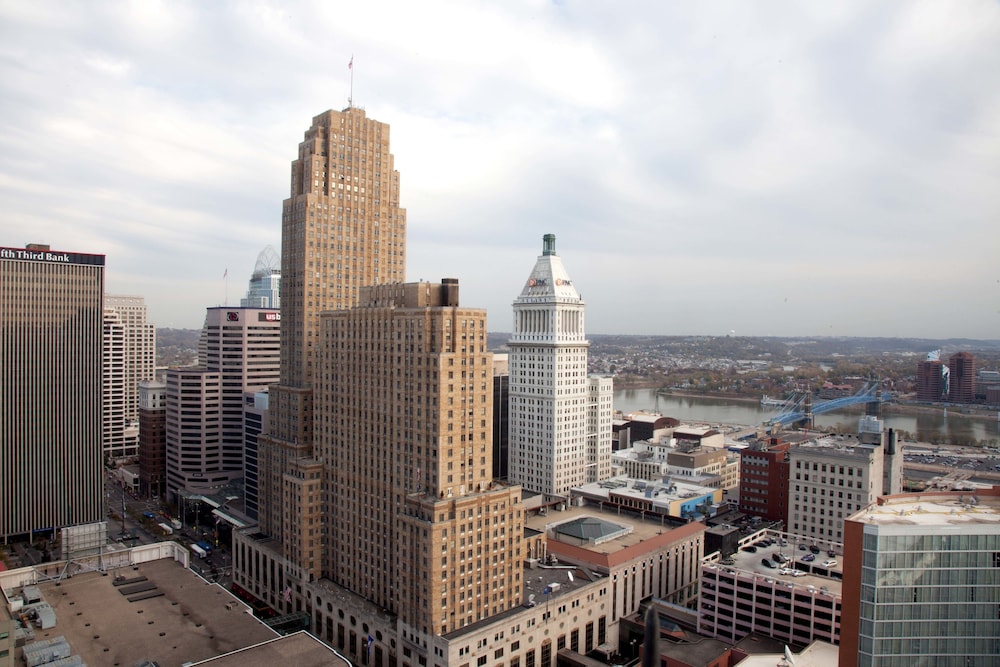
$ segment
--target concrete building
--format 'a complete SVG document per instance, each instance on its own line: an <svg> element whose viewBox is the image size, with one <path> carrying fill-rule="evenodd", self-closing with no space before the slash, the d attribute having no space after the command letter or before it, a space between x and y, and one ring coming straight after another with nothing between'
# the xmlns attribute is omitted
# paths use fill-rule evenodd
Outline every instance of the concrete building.
<svg viewBox="0 0 1000 667"><path fill-rule="evenodd" d="M25 248L0 248L0 399L0 489L5 490L0 510L0 538L28 535L72 525L97 522L103 518L102 403L104 256L50 250L49 246L32 244Z"/></svg>
<svg viewBox="0 0 1000 667"><path fill-rule="evenodd" d="M845 523L845 550L859 556L845 564L843 626L839 665L844 666L883 667L935 665L996 666L1000 650L1000 578L1000 486L973 494L957 492L906 494L883 497L849 516Z"/></svg>
<svg viewBox="0 0 1000 667"><path fill-rule="evenodd" d="M154 379L155 367L155 326L147 321L147 309L142 296L104 295L103 386L103 446L105 459L114 462L134 462L138 455L138 395L140 382Z"/></svg>
<svg viewBox="0 0 1000 667"><path fill-rule="evenodd" d="M244 394L265 389L279 378L280 318L278 311L250 308L213 307L208 309L203 334L205 349L199 367L169 369L166 374L166 472L168 493L175 495L182 490L192 493L208 493L244 476Z"/></svg>
<svg viewBox="0 0 1000 667"><path fill-rule="evenodd" d="M160 497L166 491L166 383L154 380L139 382L139 434L138 443L140 486L140 494L149 497Z"/></svg>
<svg viewBox="0 0 1000 667"><path fill-rule="evenodd" d="M611 452L611 380L590 383L587 372L588 342L585 337L584 315L585 305L555 249L555 236L547 233L543 240L543 250L514 305L514 329L510 343L510 447L509 480L533 492L564 496L571 488L610 477ZM588 415L589 410L606 410L608 414Z"/></svg>
<svg viewBox="0 0 1000 667"><path fill-rule="evenodd" d="M638 442L631 448L618 450L612 453L612 465L616 472L632 478L651 480L660 480L666 477L675 477L694 484L735 492L739 486L739 455L724 448L702 447L698 440L666 438L656 441Z"/></svg>
<svg viewBox="0 0 1000 667"><path fill-rule="evenodd" d="M313 455L313 382L315 349L319 342L319 312L351 308L356 305L360 286L403 282L405 274L406 211L399 206L400 180L390 149L390 127L367 117L363 109L349 107L340 112L328 111L314 117L291 166L291 193L282 205L282 324L280 384L269 389L270 421L268 432L260 436L260 495L276 501L262 503L259 518L262 530L280 542L295 535L296 525L285 521L302 515L303 507L285 514L285 485L303 477L295 462L309 460ZM301 489L290 497L304 497Z"/></svg>
<svg viewBox="0 0 1000 667"><path fill-rule="evenodd" d="M603 481L580 486L571 490L571 500L575 502L582 498L593 504L612 506L654 517L670 517L686 521L695 520L711 514L716 506L723 502L723 493L722 489L689 484L673 478L658 482L622 477L616 477Z"/></svg>
<svg viewBox="0 0 1000 667"><path fill-rule="evenodd" d="M557 651L570 645L586 652L609 639L609 582L599 574L568 567L545 573L543 581L530 581L524 566L527 550L520 488L501 485L492 479L492 358L486 347L485 311L458 305L458 281L446 280L441 284L414 283L363 288L359 307L322 314L321 349L315 377L316 457L298 460L286 476L286 526L297 522L297 532L280 541L256 529L235 534L234 575L237 584L284 612L309 613L318 636L350 654L378 665L464 665L501 657L534 665L551 665Z"/></svg>
<svg viewBox="0 0 1000 667"><path fill-rule="evenodd" d="M545 538L530 540L529 553L539 564L574 565L606 577L610 585L610 622L614 623L638 610L641 602L652 597L684 607L696 607L700 564L703 553L705 525L699 522L679 523L666 523L654 516L619 512L613 508L600 509L595 505L571 506L559 511L531 514L526 523L529 534L536 534ZM525 574L532 577L537 570L528 569Z"/></svg>
<svg viewBox="0 0 1000 667"><path fill-rule="evenodd" d="M659 413L637 412L625 414L617 411L613 423L613 431L614 449L624 449L630 447L633 443L642 441L653 442L672 435L674 428L680 426L680 421L674 418L666 417Z"/></svg>
<svg viewBox="0 0 1000 667"><path fill-rule="evenodd" d="M817 640L835 644L841 640L842 588L844 549L841 543L767 530L747 536L739 541L739 550L725 558L718 552L705 555L701 566L701 594L699 604L699 632L735 643L753 632L790 644L804 645Z"/></svg>
<svg viewBox="0 0 1000 667"><path fill-rule="evenodd" d="M246 308L280 309L281 258L272 246L268 245L259 254L249 282L247 294L241 300L241 307Z"/></svg>
<svg viewBox="0 0 1000 667"><path fill-rule="evenodd" d="M871 503L883 492L884 474L883 447L855 444L840 437L826 437L789 448L788 531L811 538L843 541L843 519Z"/></svg>
<svg viewBox="0 0 1000 667"><path fill-rule="evenodd" d="M486 312L459 306L457 280L447 278L440 284L416 283L361 288L361 305L353 309L326 313L322 317L322 375L316 379L316 413L331 417L329 426L317 434L319 458L339 464L326 467L330 559L321 568L335 582L396 613L409 631L425 637L450 632L521 604L522 516L520 489L495 485L492 476L492 359L486 348ZM452 584L474 568L491 587L491 594L473 596ZM406 391L397 383L401 377L409 378ZM380 452L373 457L371 447L377 442ZM457 541L458 550L445 547ZM483 523L483 515L495 518Z"/></svg>
<svg viewBox="0 0 1000 667"><path fill-rule="evenodd" d="M970 352L960 352L952 355L949 359L950 376L948 390L948 401L954 403L974 403L976 396L976 359Z"/></svg>

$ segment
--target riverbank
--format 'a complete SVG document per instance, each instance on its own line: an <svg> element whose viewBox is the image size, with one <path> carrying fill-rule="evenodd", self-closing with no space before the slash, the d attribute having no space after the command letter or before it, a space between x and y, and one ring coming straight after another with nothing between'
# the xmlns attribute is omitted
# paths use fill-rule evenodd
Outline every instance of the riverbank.
<svg viewBox="0 0 1000 667"><path fill-rule="evenodd" d="M722 392L702 392L688 391L669 388L657 389L657 391L661 395L689 398L696 398L712 400L714 399L732 401L736 401L756 404L760 404L760 397Z"/></svg>

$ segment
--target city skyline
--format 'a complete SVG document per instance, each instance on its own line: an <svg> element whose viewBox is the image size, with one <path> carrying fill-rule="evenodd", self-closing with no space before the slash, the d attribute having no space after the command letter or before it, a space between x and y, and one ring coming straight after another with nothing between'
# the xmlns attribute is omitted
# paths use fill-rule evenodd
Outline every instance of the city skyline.
<svg viewBox="0 0 1000 667"><path fill-rule="evenodd" d="M596 5L518 4L502 8L365 4L334 8L300 2L281 6L122 5L102 2L78 10L54 3L0 6L3 41L0 200L5 211L2 245L49 244L54 249L107 254L107 292L143 294L157 327L198 328L206 306L239 304L260 248L280 241L281 206L303 118L347 106L353 65L353 98L370 116L391 124L409 230L405 281L461 279L464 303L488 309L492 331L511 331L511 301L522 283L521 262L544 232L557 234L588 307L588 331L597 334L961 337L995 339L1000 328L1000 280L991 261L998 245L992 223L1000 207L1000 92L988 84L1000 63L1000 6L985 1L954 6L930 2L883 5L869 3L683 6L637 3L628 11Z"/></svg>

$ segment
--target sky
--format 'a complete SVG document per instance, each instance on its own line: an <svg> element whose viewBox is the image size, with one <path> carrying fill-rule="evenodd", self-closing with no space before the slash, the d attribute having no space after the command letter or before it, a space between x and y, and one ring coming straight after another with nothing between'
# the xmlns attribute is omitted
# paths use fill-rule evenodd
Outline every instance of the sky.
<svg viewBox="0 0 1000 667"><path fill-rule="evenodd" d="M353 57L353 102L388 125L408 221L407 281L459 278L463 305L488 308L490 331L511 331L512 305L542 250L542 234L555 233L557 251L586 303L586 330L591 334L854 336L1000 339L1000 4L994 0L843 2L604 0L217 2L183 1L83 2L0 0L0 247L47 242L53 249L105 254L107 293L144 295L151 320L159 327L200 328L206 307L240 302L260 250L281 243L281 201L289 195L291 162L314 115L348 105Z"/></svg>

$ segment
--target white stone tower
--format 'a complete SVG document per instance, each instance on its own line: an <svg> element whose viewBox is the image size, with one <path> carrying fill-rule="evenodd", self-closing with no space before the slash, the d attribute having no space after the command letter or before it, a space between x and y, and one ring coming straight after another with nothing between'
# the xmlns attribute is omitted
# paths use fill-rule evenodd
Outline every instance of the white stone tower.
<svg viewBox="0 0 1000 667"><path fill-rule="evenodd" d="M543 250L517 299L513 302L514 316L513 335L510 341L509 436L509 480L533 492L564 495L573 487L602 479L610 470L610 381L596 383L593 390L609 394L600 400L590 395L592 391L587 373L588 342L585 337L584 316L585 305L555 250L555 236L547 233L543 238ZM608 412L589 420L591 407ZM607 424L607 433L594 432L597 424Z"/></svg>

